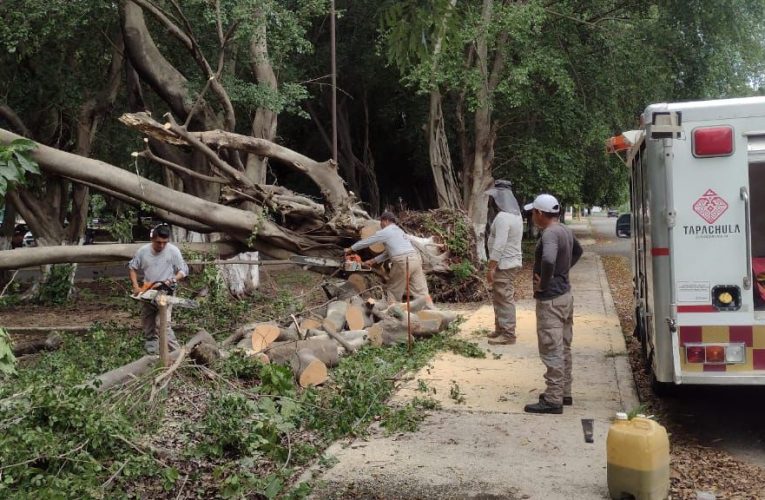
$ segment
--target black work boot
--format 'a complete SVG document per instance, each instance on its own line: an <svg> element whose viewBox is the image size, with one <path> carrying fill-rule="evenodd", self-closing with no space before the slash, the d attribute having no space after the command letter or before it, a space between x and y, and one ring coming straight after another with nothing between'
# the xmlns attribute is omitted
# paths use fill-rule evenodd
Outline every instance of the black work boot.
<svg viewBox="0 0 765 500"><path fill-rule="evenodd" d="M529 404L524 407L524 411L528 413L551 414L563 414L563 405L555 405L548 402L544 399L542 399L537 403L533 404Z"/></svg>
<svg viewBox="0 0 765 500"><path fill-rule="evenodd" d="M571 396L564 396L563 399L563 405L566 406L572 406L573 404L573 400ZM543 401L544 399L544 394L540 394L539 397L539 401Z"/></svg>

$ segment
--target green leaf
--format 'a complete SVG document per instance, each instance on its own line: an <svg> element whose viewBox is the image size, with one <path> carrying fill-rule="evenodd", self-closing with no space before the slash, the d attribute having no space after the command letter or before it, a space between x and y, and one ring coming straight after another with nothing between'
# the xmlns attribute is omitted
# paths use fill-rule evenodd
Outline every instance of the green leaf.
<svg viewBox="0 0 765 500"><path fill-rule="evenodd" d="M30 151L36 148L37 144L33 141L29 139L24 138L20 139L13 140L9 145L9 149L19 152L25 152Z"/></svg>
<svg viewBox="0 0 765 500"><path fill-rule="evenodd" d="M283 487L283 482L277 476L272 475L267 478L268 482L269 481L267 486L263 493L268 499L277 498Z"/></svg>
<svg viewBox="0 0 765 500"><path fill-rule="evenodd" d="M14 155L16 159L19 166L25 171L34 174L38 174L40 173L38 164L32 160L28 159L24 154L18 151L14 151Z"/></svg>

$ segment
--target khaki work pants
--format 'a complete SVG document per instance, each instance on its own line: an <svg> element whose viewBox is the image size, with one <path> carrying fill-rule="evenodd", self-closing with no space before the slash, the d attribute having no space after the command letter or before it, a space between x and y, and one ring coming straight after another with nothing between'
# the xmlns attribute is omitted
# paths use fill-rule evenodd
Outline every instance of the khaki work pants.
<svg viewBox="0 0 765 500"><path fill-rule="evenodd" d="M145 343L145 349L150 353L159 353L159 348L158 339L159 335L160 317L159 308L153 304L148 302L142 302L140 314ZM167 305L167 334L168 344L171 350L177 348L178 344L174 333L171 326L172 305Z"/></svg>
<svg viewBox="0 0 765 500"><path fill-rule="evenodd" d="M493 305L495 316L495 333L500 336L504 336L514 339L516 336L516 310L514 296L514 279L516 278L519 268L502 269L495 270L492 292Z"/></svg>
<svg viewBox="0 0 765 500"><path fill-rule="evenodd" d="M572 372L571 346L573 331L573 297L569 292L553 299L536 301L536 312L538 343L540 357L547 369L544 376L546 383L545 400L552 404L561 405L564 396L571 396Z"/></svg>
<svg viewBox="0 0 765 500"><path fill-rule="evenodd" d="M429 295L427 283L419 254L415 252L391 258L391 269L387 286L387 294L389 302L401 302L403 297L406 292L406 263L408 257L409 267L409 276L410 300Z"/></svg>

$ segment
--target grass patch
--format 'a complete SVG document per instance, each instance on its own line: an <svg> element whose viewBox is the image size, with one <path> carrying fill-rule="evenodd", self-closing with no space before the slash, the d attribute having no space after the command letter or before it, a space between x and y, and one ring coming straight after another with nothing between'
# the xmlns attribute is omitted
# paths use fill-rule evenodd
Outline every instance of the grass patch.
<svg viewBox="0 0 765 500"><path fill-rule="evenodd" d="M417 430L429 411L441 409L442 407L438 401L430 398L420 398L416 397L404 406L397 408L389 408L380 425L386 429L386 435L402 432L413 432Z"/></svg>
<svg viewBox="0 0 765 500"><path fill-rule="evenodd" d="M438 403L423 396L397 409L386 405L400 374L421 368L438 352L447 348L471 357L483 353L473 344L454 337L458 324L442 334L415 343L410 353L405 345L390 347L366 347L331 370L331 380L325 387L303 390L296 388L289 368L277 365L265 365L241 355L231 355L213 367L215 375L211 381L189 363L181 366L167 390L150 399L152 374L101 394L78 386L92 377L143 356L141 333L113 323L95 326L87 335L65 335L62 348L22 363L18 375L8 377L0 389L0 498L102 497L176 497L180 493L197 498L252 496L270 498L302 498L310 492L310 484L293 486L290 481L303 466L318 458L333 440L365 434L370 423L380 419L389 433L415 430L429 410L435 409ZM257 308L258 318L277 317L302 304L285 294L245 301L225 300L212 296L204 307L174 316L179 324L205 326L223 336L231 325Z"/></svg>

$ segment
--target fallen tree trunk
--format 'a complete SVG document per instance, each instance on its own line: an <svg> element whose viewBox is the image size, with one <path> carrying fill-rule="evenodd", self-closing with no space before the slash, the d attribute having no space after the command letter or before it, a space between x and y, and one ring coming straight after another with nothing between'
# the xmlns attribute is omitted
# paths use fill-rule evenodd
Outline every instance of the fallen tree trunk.
<svg viewBox="0 0 765 500"><path fill-rule="evenodd" d="M154 207L172 212L225 233L242 242L251 242L254 249L277 258L286 257L294 253L318 256L336 254L339 250L336 233L333 240L314 240L310 235L300 234L278 225L260 213L226 206L175 190L104 162L76 155L43 145L38 143L30 155L45 172L90 185L96 185L146 203ZM22 137L0 128L0 144L7 144ZM337 228L337 222L325 222L326 227ZM365 219L362 212L359 216L359 223Z"/></svg>
<svg viewBox="0 0 765 500"><path fill-rule="evenodd" d="M72 263L91 263L121 261L130 260L144 243L136 244L119 244L89 245L85 246L74 245L22 248L0 252L0 270L14 269L51 264ZM228 242L217 242L215 243L189 243L181 245L181 248L200 253L212 253L225 256L235 255L241 248L240 244Z"/></svg>
<svg viewBox="0 0 765 500"><path fill-rule="evenodd" d="M337 172L337 165L331 160L319 162L289 149L267 140L220 130L201 132L187 132L187 136L215 149L220 148L233 149L274 159L308 176L319 188L333 210L338 211L351 206L352 198L346 189L343 180ZM129 113L121 116L120 121L129 127L162 142L178 145L189 145L188 140L155 120L147 113Z"/></svg>
<svg viewBox="0 0 765 500"><path fill-rule="evenodd" d="M121 385L131 379L139 377L156 366L160 356L154 355L146 355L139 359L128 364L114 369L96 377L83 385L95 388L98 392L102 392L116 386ZM205 344L204 350L209 351L213 349L218 352L217 344L212 336L204 330L200 330L197 334L192 337L184 346L185 350L193 355L196 347L201 344ZM179 349L170 353L169 357L171 361L175 361L181 352Z"/></svg>
<svg viewBox="0 0 765 500"><path fill-rule="evenodd" d="M14 356L21 356L35 353L43 350L48 351L56 350L62 345L62 337L54 332L45 337L40 338L25 342L14 343L12 349Z"/></svg>
<svg viewBox="0 0 765 500"><path fill-rule="evenodd" d="M65 326L45 327L7 326L3 327L7 333L13 336L31 335L36 334L56 332L63 333L68 333L87 334L91 327L90 325L82 325L80 326Z"/></svg>

